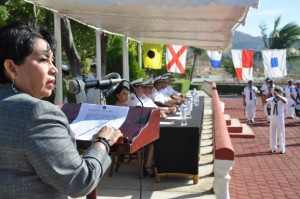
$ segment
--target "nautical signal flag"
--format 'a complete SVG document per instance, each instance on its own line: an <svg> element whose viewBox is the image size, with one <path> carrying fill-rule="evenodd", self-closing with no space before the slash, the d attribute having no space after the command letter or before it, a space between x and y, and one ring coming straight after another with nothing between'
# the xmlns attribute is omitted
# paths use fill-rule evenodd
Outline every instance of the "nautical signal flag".
<svg viewBox="0 0 300 199"><path fill-rule="evenodd" d="M211 66L215 69L219 68L219 67L221 64L222 52L220 51L209 51L208 49L207 53L210 59Z"/></svg>
<svg viewBox="0 0 300 199"><path fill-rule="evenodd" d="M274 49L270 50L262 50L262 54L263 60L264 70L265 76L271 78L275 78L282 77L287 75L286 62L286 49Z"/></svg>
<svg viewBox="0 0 300 199"><path fill-rule="evenodd" d="M186 58L187 50L187 46L177 45L168 45L166 49L166 64L167 64L166 68L168 72L177 73L181 73L181 74L185 73Z"/></svg>
<svg viewBox="0 0 300 199"><path fill-rule="evenodd" d="M245 80L245 81L252 80L253 78L253 57L254 51L252 50L231 50L233 63L234 65L238 81Z"/></svg>
<svg viewBox="0 0 300 199"><path fill-rule="evenodd" d="M144 67L150 69L161 69L162 67L162 59L163 49L163 45L157 44L143 44L142 50L143 52L142 54Z"/></svg>

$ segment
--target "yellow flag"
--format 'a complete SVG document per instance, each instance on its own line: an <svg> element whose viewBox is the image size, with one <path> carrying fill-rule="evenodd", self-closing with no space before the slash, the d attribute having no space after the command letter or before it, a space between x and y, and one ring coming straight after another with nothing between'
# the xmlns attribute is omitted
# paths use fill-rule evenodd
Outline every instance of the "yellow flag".
<svg viewBox="0 0 300 199"><path fill-rule="evenodd" d="M161 69L162 67L162 59L163 49L163 45L157 44L143 44L143 63L145 68L154 69Z"/></svg>

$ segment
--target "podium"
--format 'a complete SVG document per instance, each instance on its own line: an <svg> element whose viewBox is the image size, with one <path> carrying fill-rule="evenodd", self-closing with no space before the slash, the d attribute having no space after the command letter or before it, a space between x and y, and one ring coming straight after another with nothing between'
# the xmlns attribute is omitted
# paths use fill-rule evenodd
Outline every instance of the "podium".
<svg viewBox="0 0 300 199"><path fill-rule="evenodd" d="M122 153L126 153L130 154L135 152L147 145L151 143L159 138L160 126L160 113L159 109L148 108L138 107L129 107L129 111L125 121L119 129L123 133L123 137L121 138L112 146L111 151L114 151ZM81 104L76 104L68 103L70 104L65 104L60 107L65 114L70 124L74 121L78 115L80 108ZM82 149L84 150L91 146L91 141L81 140L76 140L77 145L77 149ZM85 198L90 199L96 199L97 195L96 192L96 188Z"/></svg>

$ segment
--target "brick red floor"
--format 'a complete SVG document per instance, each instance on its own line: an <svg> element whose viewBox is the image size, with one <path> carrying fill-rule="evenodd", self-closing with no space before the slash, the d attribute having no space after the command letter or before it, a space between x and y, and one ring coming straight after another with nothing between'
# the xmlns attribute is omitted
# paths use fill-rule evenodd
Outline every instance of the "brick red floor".
<svg viewBox="0 0 300 199"><path fill-rule="evenodd" d="M258 198L260 199L265 198L269 199L274 198L278 199L283 198L300 199L300 125L296 125L294 120L285 120L286 126L286 154L282 154L278 153L274 154L269 153L269 127L264 118L264 117L260 98L258 101L255 124L249 124L256 135L255 139L247 138L231 138L235 152L234 166L231 173L230 188L230 192L231 198L244 199L250 198L253 199ZM246 122L241 98L220 98L225 104L225 113L230 114L231 118L238 118L242 123Z"/></svg>

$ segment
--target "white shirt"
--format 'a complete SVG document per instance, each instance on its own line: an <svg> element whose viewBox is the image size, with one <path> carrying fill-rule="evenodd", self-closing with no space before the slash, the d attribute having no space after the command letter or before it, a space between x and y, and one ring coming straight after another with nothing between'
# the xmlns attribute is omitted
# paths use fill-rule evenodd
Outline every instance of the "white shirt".
<svg viewBox="0 0 300 199"><path fill-rule="evenodd" d="M157 105L149 98L145 95L143 93L143 96L139 98L142 102L144 107L155 108L157 108ZM141 102L139 101L134 93L131 93L126 103L129 106L141 106Z"/></svg>
<svg viewBox="0 0 300 199"><path fill-rule="evenodd" d="M250 87L248 86L244 88L243 94L245 97L246 104L247 103L252 101L253 102L257 101L256 100L256 93L257 93L259 92L257 87L254 86ZM250 92L252 92L252 100L250 100Z"/></svg>
<svg viewBox="0 0 300 199"><path fill-rule="evenodd" d="M275 89L274 85L271 89L268 87L263 90L263 94L265 95L269 95L267 94L271 91L272 96L274 96L274 87Z"/></svg>
<svg viewBox="0 0 300 199"><path fill-rule="evenodd" d="M153 88L153 90L152 95L155 102L165 103L167 100L168 102L167 98L160 92L156 90L158 89Z"/></svg>
<svg viewBox="0 0 300 199"><path fill-rule="evenodd" d="M274 114L276 115L273 115L275 104L276 104L275 101L276 100L275 97L271 97L271 98L266 99L268 105L269 103L271 106L271 110L270 114L271 118L273 116L283 117L284 119L284 113L285 103L283 102L281 101L283 100L277 99L277 107L278 115ZM284 97L281 98L285 99L286 102L288 100Z"/></svg>
<svg viewBox="0 0 300 199"><path fill-rule="evenodd" d="M174 95L178 95L179 97L180 93L175 90L169 85L165 88L164 89L165 91L169 96Z"/></svg>
<svg viewBox="0 0 300 199"><path fill-rule="evenodd" d="M95 89L93 88L91 88L87 90L87 96L86 96L87 98L87 102L90 103L94 103L94 97ZM86 79L87 81L96 79L96 77L94 73L90 72L88 75L87 79Z"/></svg>
<svg viewBox="0 0 300 199"><path fill-rule="evenodd" d="M299 104L300 102L300 87L294 87L293 92L292 92L295 99L296 99L296 103ZM298 99L297 96L297 95L299 95Z"/></svg>
<svg viewBox="0 0 300 199"><path fill-rule="evenodd" d="M293 94L293 91L295 87L294 85L291 86L287 85L287 87L286 85L284 89L285 95L285 97L289 99L291 99L291 94Z"/></svg>

